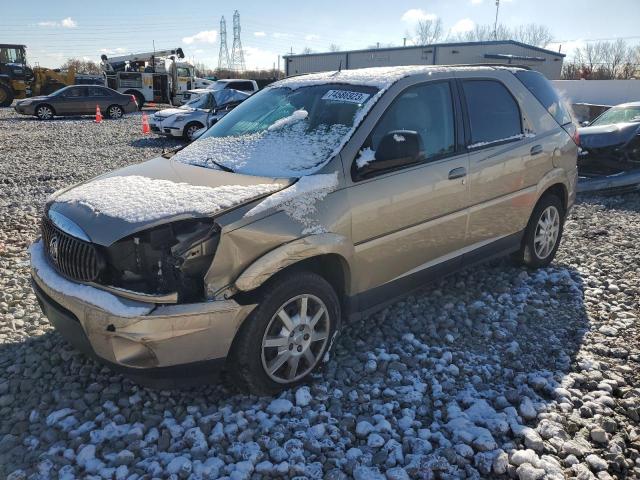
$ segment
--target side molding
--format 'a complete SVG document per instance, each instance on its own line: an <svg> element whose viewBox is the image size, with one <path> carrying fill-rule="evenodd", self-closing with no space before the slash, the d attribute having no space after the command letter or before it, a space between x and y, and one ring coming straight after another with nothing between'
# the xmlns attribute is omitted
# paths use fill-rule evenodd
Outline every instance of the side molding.
<svg viewBox="0 0 640 480"><path fill-rule="evenodd" d="M345 236L332 233L325 233L308 236L280 246L264 255L246 268L236 280L234 286L238 291L249 291L258 287L278 272L291 265L310 258L328 254L336 254L344 258L349 264L354 252L354 247Z"/></svg>

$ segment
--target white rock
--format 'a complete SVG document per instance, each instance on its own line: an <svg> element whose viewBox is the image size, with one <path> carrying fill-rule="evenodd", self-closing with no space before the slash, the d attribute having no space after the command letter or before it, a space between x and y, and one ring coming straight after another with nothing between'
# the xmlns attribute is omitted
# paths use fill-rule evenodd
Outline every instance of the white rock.
<svg viewBox="0 0 640 480"><path fill-rule="evenodd" d="M522 463L516 470L516 474L520 480L538 480L542 479L545 475L545 470L536 468L530 464L526 463Z"/></svg>
<svg viewBox="0 0 640 480"><path fill-rule="evenodd" d="M586 463L590 466L590 468L596 472L608 469L608 465L606 461L597 455L595 454L589 454L585 459Z"/></svg>
<svg viewBox="0 0 640 480"><path fill-rule="evenodd" d="M296 406L303 407L308 406L312 399L312 395L311 395L309 387L303 386L297 389L295 396L296 400Z"/></svg>
<svg viewBox="0 0 640 480"><path fill-rule="evenodd" d="M514 465L519 466L525 463L528 463L534 466L538 466L539 459L537 455L534 450L529 449L524 450L518 450L512 453L510 461Z"/></svg>
<svg viewBox="0 0 640 480"><path fill-rule="evenodd" d="M267 408L268 412L275 415L279 415L285 413L289 413L293 407L292 402L286 399L273 399Z"/></svg>
<svg viewBox="0 0 640 480"><path fill-rule="evenodd" d="M522 417L527 420L531 420L537 418L537 413L532 401L527 397L525 396L519 406L519 412Z"/></svg>

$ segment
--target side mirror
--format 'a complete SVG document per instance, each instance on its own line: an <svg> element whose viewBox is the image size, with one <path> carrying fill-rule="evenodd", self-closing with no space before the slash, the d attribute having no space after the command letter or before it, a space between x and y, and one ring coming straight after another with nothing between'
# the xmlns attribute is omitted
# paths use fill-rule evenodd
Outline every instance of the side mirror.
<svg viewBox="0 0 640 480"><path fill-rule="evenodd" d="M590 122L588 121L584 121L579 124L583 127L587 127L588 126Z"/></svg>
<svg viewBox="0 0 640 480"><path fill-rule="evenodd" d="M365 165L360 169L362 174L365 175L371 172L390 169L419 162L423 155L423 144L421 136L415 131L405 130L395 130L384 135L375 153L375 159Z"/></svg>

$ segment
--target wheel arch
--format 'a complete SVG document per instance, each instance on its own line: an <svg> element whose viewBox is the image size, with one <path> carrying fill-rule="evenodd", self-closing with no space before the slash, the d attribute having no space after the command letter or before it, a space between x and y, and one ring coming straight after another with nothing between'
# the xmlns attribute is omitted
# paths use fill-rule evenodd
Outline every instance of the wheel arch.
<svg viewBox="0 0 640 480"><path fill-rule="evenodd" d="M36 111L37 113L37 109L41 107L41 106L45 106L49 107L52 111L54 116L56 115L56 110L54 106L49 103L45 102L39 102L34 108L34 115Z"/></svg>
<svg viewBox="0 0 640 480"><path fill-rule="evenodd" d="M295 270L304 270L313 272L324 278L334 289L342 302L349 294L351 282L351 270L349 260L352 254L353 246L348 244L346 237L340 235L325 233L327 234L312 235L281 246L269 252L256 260L240 274L234 283L234 290L239 293L241 297L248 296L254 297L265 284L275 281L283 275Z"/></svg>
<svg viewBox="0 0 640 480"><path fill-rule="evenodd" d="M567 211L568 197L568 190L566 186L562 183L558 182L551 185L546 188L543 192L540 198L548 194L553 194L557 196L561 201L564 210Z"/></svg>

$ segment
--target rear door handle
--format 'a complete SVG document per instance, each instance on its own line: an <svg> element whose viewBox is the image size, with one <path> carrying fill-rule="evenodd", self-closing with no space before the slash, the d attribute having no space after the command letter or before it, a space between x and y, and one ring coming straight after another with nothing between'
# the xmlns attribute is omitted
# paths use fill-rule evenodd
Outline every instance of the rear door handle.
<svg viewBox="0 0 640 480"><path fill-rule="evenodd" d="M533 156L543 153L543 149L542 145L534 145L530 150L530 155Z"/></svg>
<svg viewBox="0 0 640 480"><path fill-rule="evenodd" d="M452 180L464 177L468 174L465 167L459 167L451 170L450 171L448 175L448 179Z"/></svg>

